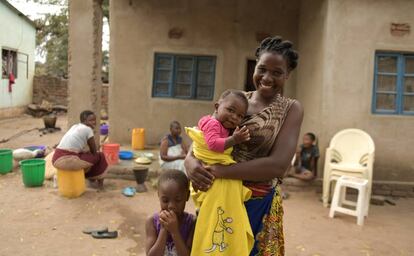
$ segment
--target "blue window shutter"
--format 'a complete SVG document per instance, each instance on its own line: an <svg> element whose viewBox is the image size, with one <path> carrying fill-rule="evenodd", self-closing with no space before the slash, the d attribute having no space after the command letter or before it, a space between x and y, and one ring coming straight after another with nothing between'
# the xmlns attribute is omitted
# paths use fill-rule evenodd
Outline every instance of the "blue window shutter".
<svg viewBox="0 0 414 256"><path fill-rule="evenodd" d="M153 84L152 91L152 97L164 97L184 99L209 100L212 100L214 96L215 78L215 70L216 56L199 56L178 54L160 53L155 53L154 62Z"/></svg>
<svg viewBox="0 0 414 256"><path fill-rule="evenodd" d="M397 53L391 52L378 52L375 54L374 73L374 83L373 88L372 107L372 113L379 114L385 114L408 115L414 115L414 111L405 111L404 108L405 100L407 96L409 97L414 96L414 92L405 92L405 81L406 77L414 77L414 74L406 73L405 68L406 58L414 57L414 55L410 54ZM396 58L396 72L384 72L379 69L379 59L382 57L392 57ZM388 76L395 77L396 81L395 87L395 91L381 91L378 86L379 86L379 76ZM377 104L379 94L380 95L394 95L395 99L395 110L385 109L381 109Z"/></svg>

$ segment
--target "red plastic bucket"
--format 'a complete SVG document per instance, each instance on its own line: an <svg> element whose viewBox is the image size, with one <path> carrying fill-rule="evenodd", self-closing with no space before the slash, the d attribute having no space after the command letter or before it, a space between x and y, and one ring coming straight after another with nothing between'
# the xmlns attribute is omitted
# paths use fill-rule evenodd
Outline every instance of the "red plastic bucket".
<svg viewBox="0 0 414 256"><path fill-rule="evenodd" d="M111 165L118 164L119 160L119 156L120 144L114 144L106 143L108 144L103 144L102 149L104 150L102 150L106 158L108 164Z"/></svg>

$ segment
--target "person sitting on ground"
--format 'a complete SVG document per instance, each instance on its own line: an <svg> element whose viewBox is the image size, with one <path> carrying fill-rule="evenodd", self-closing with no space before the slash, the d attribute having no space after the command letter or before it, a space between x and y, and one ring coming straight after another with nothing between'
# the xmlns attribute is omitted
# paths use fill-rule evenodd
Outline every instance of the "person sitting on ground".
<svg viewBox="0 0 414 256"><path fill-rule="evenodd" d="M188 201L190 193L189 188L189 181L183 171L176 170L165 170L160 176L158 180L158 195L161 211L154 214L147 219L146 224L146 255L150 256L155 255L190 256L195 223L195 216L184 211L187 200Z"/></svg>
<svg viewBox="0 0 414 256"><path fill-rule="evenodd" d="M288 175L296 178L307 181L314 179L316 176L317 161L319 157L319 150L316 144L316 136L312 133L309 132L304 135L303 140L303 144L297 149L295 160L295 164Z"/></svg>
<svg viewBox="0 0 414 256"><path fill-rule="evenodd" d="M161 141L160 150L160 165L161 169L174 169L178 170L185 171L184 164L184 160L186 156L188 150L187 146L180 135L181 133L181 124L177 121L172 121L170 124L170 134L165 135Z"/></svg>
<svg viewBox="0 0 414 256"><path fill-rule="evenodd" d="M104 155L102 152L98 152L95 142L93 129L96 127L96 116L92 111L86 110L80 114L80 123L73 125L65 134L56 148L52 160L53 166L58 169L67 170L75 170L84 169L86 178L90 181L92 186L96 186L99 190L103 190L103 177L108 165ZM87 145L89 147L89 151L85 150Z"/></svg>

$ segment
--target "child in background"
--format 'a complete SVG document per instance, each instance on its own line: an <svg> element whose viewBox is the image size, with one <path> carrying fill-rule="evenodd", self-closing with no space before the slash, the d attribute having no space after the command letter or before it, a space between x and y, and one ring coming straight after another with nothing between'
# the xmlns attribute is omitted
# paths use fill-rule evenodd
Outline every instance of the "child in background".
<svg viewBox="0 0 414 256"><path fill-rule="evenodd" d="M149 256L153 255L158 256L162 255L167 256L186 256L190 255L195 223L195 216L184 211L186 203L189 198L189 182L184 172L177 170L165 170L160 176L158 180L158 197L160 202L161 210L148 218L146 222L146 254Z"/></svg>
<svg viewBox="0 0 414 256"><path fill-rule="evenodd" d="M80 114L80 123L73 125L64 135L54 152L52 160L53 166L58 169L69 170L75 170L84 169L86 178L91 182L91 185L96 186L99 190L103 190L103 175L105 172L108 165L104 155L102 152L98 152L95 142L93 129L96 127L96 116L92 111L86 110ZM89 151L85 150L88 145Z"/></svg>
<svg viewBox="0 0 414 256"><path fill-rule="evenodd" d="M241 180L217 179L206 193L199 191L192 194L195 204L199 209L191 255L203 255L207 253L226 255L248 255L253 246L254 240L244 203L251 195L251 191L244 187ZM243 92L235 90L226 90L221 96L218 102L214 104L215 109L214 114L202 117L198 123L198 128L186 128L187 133L193 141L193 152L195 157L207 165L221 164L226 165L235 163L231 155L232 150L234 145L250 140L249 131L246 127L238 128L247 111L248 102Z"/></svg>
<svg viewBox="0 0 414 256"><path fill-rule="evenodd" d="M319 150L316 144L316 136L312 133L308 132L303 137L303 143L298 149L296 153L295 165L293 169L290 173L290 176L303 180L311 180L315 178L316 174L317 161L319 157Z"/></svg>

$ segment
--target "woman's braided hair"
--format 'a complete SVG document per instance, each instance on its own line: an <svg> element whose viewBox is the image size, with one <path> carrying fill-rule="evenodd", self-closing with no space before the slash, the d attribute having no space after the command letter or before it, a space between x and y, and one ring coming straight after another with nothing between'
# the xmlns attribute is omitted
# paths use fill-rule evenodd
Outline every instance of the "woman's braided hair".
<svg viewBox="0 0 414 256"><path fill-rule="evenodd" d="M264 39L256 50L255 54L258 59L260 57L262 53L267 52L276 53L280 54L286 59L289 71L295 69L298 63L298 59L299 57L297 51L296 51L292 49L293 45L293 43L287 40L283 40L281 36L276 36L271 38L269 37Z"/></svg>

